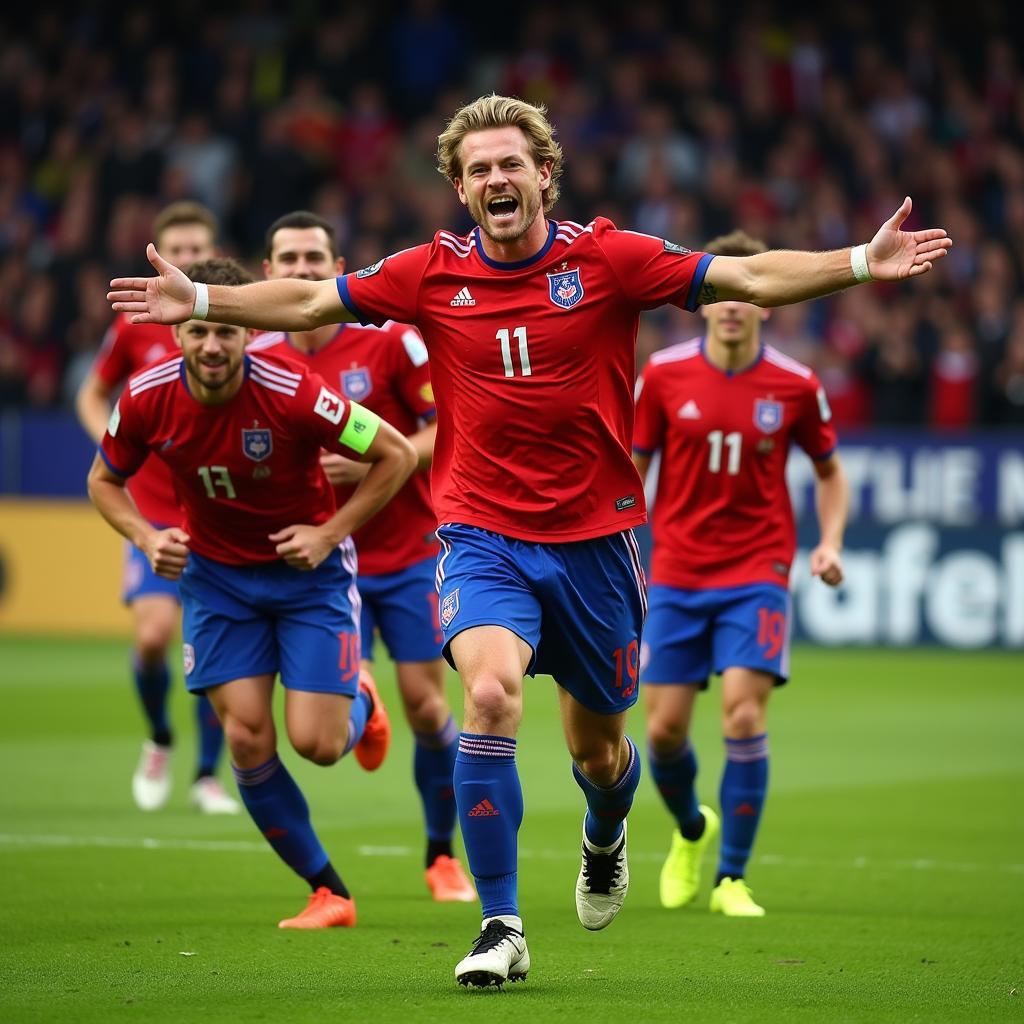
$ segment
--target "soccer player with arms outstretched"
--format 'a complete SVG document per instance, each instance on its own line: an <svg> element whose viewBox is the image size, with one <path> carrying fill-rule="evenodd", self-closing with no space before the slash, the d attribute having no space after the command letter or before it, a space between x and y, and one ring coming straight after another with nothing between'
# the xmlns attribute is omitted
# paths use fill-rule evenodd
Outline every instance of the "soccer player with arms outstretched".
<svg viewBox="0 0 1024 1024"><path fill-rule="evenodd" d="M112 280L109 300L141 322L177 323L194 315L277 330L306 330L345 319L412 322L421 330L430 355L438 423L431 483L441 549L437 575L445 650L464 682L464 720L455 772L456 799L467 856L481 899L484 923L473 947L454 969L458 982L478 987L525 977L530 965L517 898L517 838L523 803L515 759L524 675L545 671L555 677L573 773L586 798L582 861L575 892L578 917L587 929L605 928L620 910L628 888L625 821L639 778L640 758L624 730L628 710L637 698L639 642L647 596L632 528L645 520L643 490L631 457L635 340L641 311L669 302L687 308L730 297L767 306L797 302L870 278L897 279L927 271L951 244L942 230L901 232L909 199L867 246L827 253L775 252L747 258L717 257L646 235L619 230L602 217L587 225L546 219L557 195L562 155L542 110L517 99L488 95L458 110L439 138L439 165L479 226L463 238L440 230L431 243L414 247L332 282L271 281L241 288L200 288L148 247L157 277Z"/></svg>
<svg viewBox="0 0 1024 1024"><path fill-rule="evenodd" d="M135 686L150 732L132 779L133 798L140 809L150 811L164 807L170 795L172 783L171 758L173 735L167 712L170 683L167 652L179 625L180 602L177 582L155 575L142 551L126 544L123 596L132 613L134 632L132 667ZM172 328L156 324L133 324L125 314L118 314L109 329L91 370L84 378L75 400L80 423L97 445L101 441L110 415L113 395L133 373L178 349ZM172 264L181 267L214 256L217 226L213 213L197 203L185 201L170 204L157 215L153 228L159 249ZM240 810L238 803L225 792L215 773L223 744L223 731L209 700L202 695L194 700L198 741L196 773L189 799L202 813L233 814ZM181 515L168 469L154 455L145 461L127 487L140 512L153 524L162 527L178 524Z"/></svg>
<svg viewBox="0 0 1024 1024"><path fill-rule="evenodd" d="M285 720L290 742L301 757L329 766L353 749L362 767L374 771L385 757L390 734L386 713L370 680L359 680L359 614L352 533L394 495L415 467L415 452L401 434L372 413L345 399L316 375L276 359L246 355L247 329L192 319L175 329L181 351L132 376L116 405L89 475L89 496L110 524L144 552L156 574L181 581L185 674L189 691L207 693L223 723L242 802L274 850L313 890L307 907L280 927L311 928L355 925L355 904L315 834L303 795L277 755L271 696L276 673L286 688ZM158 530L141 515L124 489L127 480L154 451L170 470L185 515L181 526ZM339 509L318 462L324 449L370 462L369 470L349 501ZM198 280L232 287L253 280L234 260L215 259L191 265L189 272Z"/></svg>
<svg viewBox="0 0 1024 1024"><path fill-rule="evenodd" d="M328 325L305 333L270 332L256 339L248 349L295 360L337 386L344 395L381 416L407 436L418 454L417 471L386 507L352 535L358 557L363 672L372 673L375 630L379 631L394 661L405 714L415 738L414 777L423 808L427 833L425 879L436 901L472 902L477 896L452 848L456 811L452 778L459 733L445 695L446 664L441 656L442 643L434 578L438 546L428 478L436 431L436 416L426 348L416 328L390 321L379 328L345 324ZM263 273L270 279L289 278L317 281L343 274L346 261L337 254L334 228L327 220L305 210L279 217L267 231ZM342 505L368 470L368 464L325 451L320 462L336 491L337 502Z"/></svg>
<svg viewBox="0 0 1024 1024"><path fill-rule="evenodd" d="M760 341L760 327L770 312L744 301L728 300L702 306L706 335L656 352L638 380L633 462L645 479L654 453L661 453L652 523L653 543L649 616L645 627L641 665L652 776L677 826L660 878L660 899L665 908L679 908L698 894L702 853L721 830L721 848L710 910L734 917L764 916L744 878L761 815L768 780L767 703L773 687L787 681L790 621L789 574L795 551L795 528L785 475L787 456L794 442L814 461L820 541L810 555L810 571L832 587L842 582L841 550L849 495L824 390L810 369ZM721 675L726 759L720 787L721 818L696 798L697 759L688 737L695 698L713 672ZM739 231L710 242L704 251L730 258L765 253L765 246Z"/></svg>

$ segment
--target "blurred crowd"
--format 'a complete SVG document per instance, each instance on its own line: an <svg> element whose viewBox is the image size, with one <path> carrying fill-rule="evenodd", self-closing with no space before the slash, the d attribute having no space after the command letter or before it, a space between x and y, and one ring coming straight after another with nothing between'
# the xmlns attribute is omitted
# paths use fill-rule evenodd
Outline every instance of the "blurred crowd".
<svg viewBox="0 0 1024 1024"><path fill-rule="evenodd" d="M280 213L311 208L334 222L350 270L427 239L440 227L466 232L472 224L435 168L435 138L457 105L486 92L508 93L546 104L567 157L562 196L553 215L585 222L596 215L694 247L737 226L774 247L828 249L868 240L908 193L915 201L908 227L943 226L956 246L936 272L907 286L868 286L775 312L765 327L769 341L818 370L842 428L891 423L943 429L1024 424L1024 91L1022 14L1013 0L979 0L968 6L841 0L827 6L751 0L595 5L525 2L498 13L465 3L292 4L242 0L229 16L187 0L172 6L95 4L9 11L0 16L0 406L67 407L111 320L105 293L110 276L147 271L143 253L156 211L175 199L198 199L221 221L221 248L259 270L265 229ZM700 317L667 309L644 317L638 356L700 332Z"/></svg>

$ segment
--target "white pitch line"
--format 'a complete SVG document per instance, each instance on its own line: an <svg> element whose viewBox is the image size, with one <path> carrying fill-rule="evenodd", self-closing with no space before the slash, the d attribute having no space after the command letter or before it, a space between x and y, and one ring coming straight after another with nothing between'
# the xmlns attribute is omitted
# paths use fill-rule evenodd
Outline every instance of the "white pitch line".
<svg viewBox="0 0 1024 1024"><path fill-rule="evenodd" d="M0 834L0 850L11 849L82 847L240 853L269 853L271 848L265 842L138 837L117 837L40 834ZM753 862L760 866L791 869L813 867L847 870L933 871L959 873L976 873L980 872L1024 874L1024 864L999 864L971 862L950 862L924 858L901 860L874 860L861 856L848 861L827 860L764 854L753 856ZM400 858L420 856L421 850L408 846L386 845L360 845L355 849L360 856ZM560 850L524 848L519 850L519 857L524 860L574 861L580 856L575 850ZM632 850L629 860L661 863L665 854Z"/></svg>

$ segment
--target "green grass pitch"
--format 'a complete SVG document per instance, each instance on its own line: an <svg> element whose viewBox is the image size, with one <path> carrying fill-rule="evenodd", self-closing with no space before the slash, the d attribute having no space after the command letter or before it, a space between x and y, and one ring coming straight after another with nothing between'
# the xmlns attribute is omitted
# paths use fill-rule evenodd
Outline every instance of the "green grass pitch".
<svg viewBox="0 0 1024 1024"><path fill-rule="evenodd" d="M748 880L769 914L764 920L724 920L707 913L710 861L697 905L667 913L657 903L657 876L671 826L646 775L630 819L631 890L625 910L607 931L587 934L576 922L573 899L583 801L568 768L550 679L528 682L518 757L527 810L520 838L520 894L534 968L525 984L481 992L458 989L451 972L479 927L477 907L431 904L422 881L422 836L411 772L410 735L400 718L391 672L378 671L397 728L391 758L375 775L363 774L353 760L325 770L302 762L287 748L283 755L307 794L320 835L358 901L358 928L309 933L279 931L275 923L304 905L305 888L268 850L248 818L202 819L186 806L193 738L185 693L175 692L174 715L180 739L171 805L148 816L133 809L128 785L142 733L120 642L5 637L0 649L0 1021L27 1021L374 1021L693 1021L1024 1021L1024 675L1020 655L796 650L792 684L775 696L770 714L772 789ZM700 701L695 739L702 763L701 798L714 803L721 760L716 689ZM643 722L636 708L631 732L640 741ZM452 703L462 707L454 677Z"/></svg>

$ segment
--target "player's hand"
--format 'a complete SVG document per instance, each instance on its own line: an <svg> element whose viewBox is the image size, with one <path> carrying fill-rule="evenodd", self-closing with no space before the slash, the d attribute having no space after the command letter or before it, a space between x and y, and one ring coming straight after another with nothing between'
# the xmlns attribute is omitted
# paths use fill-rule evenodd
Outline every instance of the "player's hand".
<svg viewBox="0 0 1024 1024"><path fill-rule="evenodd" d="M334 486L349 485L355 485L361 482L366 475L370 467L370 463L362 463L334 453L322 452L320 458L320 464L329 482Z"/></svg>
<svg viewBox="0 0 1024 1024"><path fill-rule="evenodd" d="M810 554L810 570L812 576L819 576L823 582L832 587L838 586L843 580L843 570L839 551L831 545L825 544L820 544Z"/></svg>
<svg viewBox="0 0 1024 1024"><path fill-rule="evenodd" d="M901 231L900 227L912 210L912 201L908 195L891 218L881 226L867 248L868 267L873 279L890 281L899 280L925 273L932 269L933 262L944 257L953 244L943 228L937 228L914 231Z"/></svg>
<svg viewBox="0 0 1024 1024"><path fill-rule="evenodd" d="M276 552L289 566L304 571L310 571L318 567L337 545L318 527L302 524L289 526L269 536L269 540L276 545Z"/></svg>
<svg viewBox="0 0 1024 1024"><path fill-rule="evenodd" d="M174 527L156 532L147 546L145 552L153 570L158 576L177 581L188 560L190 536L179 528Z"/></svg>
<svg viewBox="0 0 1024 1024"><path fill-rule="evenodd" d="M194 285L184 273L161 257L153 244L149 243L146 251L147 257L159 276L146 278L121 278L111 280L107 298L115 311L129 313L132 324L154 323L170 325L181 323L190 319L194 308L196 294Z"/></svg>

